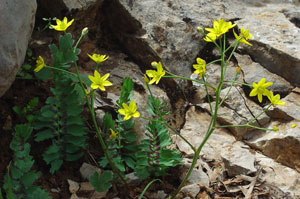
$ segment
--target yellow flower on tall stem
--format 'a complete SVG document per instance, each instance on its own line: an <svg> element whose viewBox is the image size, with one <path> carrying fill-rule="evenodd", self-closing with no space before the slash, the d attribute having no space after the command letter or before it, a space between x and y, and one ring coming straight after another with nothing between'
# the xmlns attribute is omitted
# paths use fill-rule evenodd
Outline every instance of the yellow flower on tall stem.
<svg viewBox="0 0 300 199"><path fill-rule="evenodd" d="M272 105L285 105L285 102L284 101L280 101L280 95L278 94L274 96L272 91L269 91L269 94L267 96L270 101Z"/></svg>
<svg viewBox="0 0 300 199"><path fill-rule="evenodd" d="M106 80L109 76L110 75L109 73L105 74L102 78L99 73L99 72L95 70L94 72L94 76L88 76L88 78L92 81L91 88L93 89L97 89L98 87L101 91L105 91L105 86L111 86L112 84L112 83Z"/></svg>
<svg viewBox="0 0 300 199"><path fill-rule="evenodd" d="M243 43L251 46L253 45L246 40L248 40L252 38L252 34L249 34L249 30L247 28L245 31L243 26L240 30L240 34L238 35L234 32L236 31L233 31L234 35L237 40L239 40L240 43Z"/></svg>
<svg viewBox="0 0 300 199"><path fill-rule="evenodd" d="M140 117L140 113L138 112L137 111L137 106L134 100L132 100L129 105L129 107L127 104L123 103L122 105L123 109L119 109L118 111L120 114L126 116L122 119L124 120L127 120L131 118L132 117Z"/></svg>
<svg viewBox="0 0 300 199"><path fill-rule="evenodd" d="M65 16L64 19L62 21L58 19L56 19L56 21L57 25L51 25L52 28L58 31L64 31L73 23L74 19L72 19L72 20L68 22L68 20Z"/></svg>
<svg viewBox="0 0 300 199"><path fill-rule="evenodd" d="M161 78L165 75L165 71L163 69L161 62L157 63L158 62L152 62L152 65L157 67L157 71L153 70L147 70L146 73L149 78L152 78L149 83L149 84L153 84L155 82L157 84L158 84Z"/></svg>
<svg viewBox="0 0 300 199"><path fill-rule="evenodd" d="M87 54L90 58L98 64L103 62L107 60L107 59L110 57L106 55L94 54L93 55Z"/></svg>
<svg viewBox="0 0 300 199"><path fill-rule="evenodd" d="M194 71L195 74L199 74L200 77L199 78L201 79L205 73L206 69L206 64L205 60L201 59L202 58L198 58L196 59L197 63L198 64L195 64L194 63L193 68L197 70Z"/></svg>
<svg viewBox="0 0 300 199"><path fill-rule="evenodd" d="M262 96L265 95L263 96L268 96L270 92L267 88L268 87L274 84L271 82L269 82L265 83L266 79L264 78L263 78L256 84L254 81L252 85L253 86L253 90L251 91L249 96L256 96L257 94L259 102L262 102Z"/></svg>
<svg viewBox="0 0 300 199"><path fill-rule="evenodd" d="M34 70L35 72L39 72L41 69L45 67L44 59L43 59L40 55L36 61L36 68Z"/></svg>
<svg viewBox="0 0 300 199"><path fill-rule="evenodd" d="M204 40L208 42L212 42L216 40L216 38L220 37L222 35L227 32L227 31L237 25L235 24L230 23L232 22L227 22L222 19L217 20L219 21L214 20L213 24L213 28L205 28L205 30L207 30L209 32L204 39Z"/></svg>

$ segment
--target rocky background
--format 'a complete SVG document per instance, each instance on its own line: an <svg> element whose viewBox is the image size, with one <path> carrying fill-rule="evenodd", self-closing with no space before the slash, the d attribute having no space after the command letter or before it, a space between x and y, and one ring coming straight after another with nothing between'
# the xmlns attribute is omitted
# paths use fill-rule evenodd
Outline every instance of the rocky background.
<svg viewBox="0 0 300 199"><path fill-rule="evenodd" d="M263 78L274 83L271 88L273 92L280 95L286 103L267 112L258 119L257 125L270 128L275 125L279 127L279 132L266 132L245 128L217 129L204 148L198 165L182 193L182 198L210 198L207 194L211 188L215 188L221 180L229 193L242 192L245 198L251 198L252 191L261 188L261 193L268 192L273 198L300 198L300 9L299 2L276 0L253 1L247 0L184 0L41 0L36 2L32 0L17 1L13 0L0 0L0 38L0 95L1 97L13 82L17 71L23 63L28 45L35 50L36 56L42 55L48 63L52 60L47 46L58 38L57 33L43 33L35 30L31 38L36 18L36 26L43 26L42 17L75 18L75 22L68 30L78 39L83 27L89 27L89 34L80 45L81 51L79 65L83 73L92 73L94 65L85 54L90 53L108 54L111 58L102 64L100 69L102 73L110 72L114 86L108 89L107 99L111 99L111 103L105 102L99 98L96 104L99 122L105 110L113 105L119 94L122 77L132 77L135 83L134 97L142 115L146 115L145 107L147 94L143 86L143 73L151 67L151 62L161 60L168 70L174 73L193 78L192 66L198 56L208 62L216 59L218 55L212 44L204 42L201 35L196 31L196 27L210 27L214 19L222 19L236 23L238 28L245 27L253 36L251 42L253 46L240 45L231 62L227 74L228 79L232 79L236 66L243 68L238 80L251 84ZM204 88L197 84L169 79L165 79L157 86L152 86L154 94L164 98L171 103L172 114L169 119L173 126L188 140L196 146L200 145L210 121L209 105L205 102L206 97ZM252 114L260 113L266 104L259 104L255 98L249 98L249 87L234 86L219 113L218 120L220 124L242 124L252 119ZM178 137L173 135L174 144L185 156L185 164L179 168L181 173L185 173L190 164L193 151ZM208 83L217 84L219 77L220 65L210 65L207 69ZM137 119L136 130L142 138L145 130L143 119ZM164 198L164 193L158 192L153 198ZM229 85L225 84L222 92L224 97ZM241 181L248 181L249 185L241 186ZM229 44L233 39L232 34L228 40ZM296 128L291 128L291 124L297 124ZM215 166L211 166L212 161Z"/></svg>

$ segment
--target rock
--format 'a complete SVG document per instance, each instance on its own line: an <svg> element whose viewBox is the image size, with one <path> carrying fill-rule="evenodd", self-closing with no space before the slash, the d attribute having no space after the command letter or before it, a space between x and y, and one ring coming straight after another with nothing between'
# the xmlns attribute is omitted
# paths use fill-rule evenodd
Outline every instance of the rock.
<svg viewBox="0 0 300 199"><path fill-rule="evenodd" d="M190 176L187 181L187 184L199 184L208 187L210 183L209 178L206 173L202 170L201 164L199 163L193 170ZM192 160L188 159L183 159L184 163L185 164L181 165L180 170L181 175L180 176L180 180L183 180L191 165Z"/></svg>
<svg viewBox="0 0 300 199"><path fill-rule="evenodd" d="M218 117L218 122L231 125L238 124L244 124L250 121L256 116L260 114L264 110L262 108L252 101L248 99L245 95L243 91L240 87L232 87L226 98L224 102L225 107L229 107L225 110L221 110L224 108L221 106ZM239 139L247 137L247 133L252 129L242 128L236 128L229 128L235 136ZM262 126L268 123L271 119L264 113L251 124L257 126ZM226 94L229 90L229 88L226 88L221 91L221 98L224 98Z"/></svg>
<svg viewBox="0 0 300 199"><path fill-rule="evenodd" d="M282 93L286 94L290 92L293 88L290 83L281 77L268 71L268 70L263 67L258 63L252 61L249 55L240 55L236 53L234 55L236 58L243 72L244 78L244 82L248 84L252 85L253 82L257 83L258 82L263 78L265 78L267 83L268 82L273 82L272 86L268 87L268 89L273 91L275 93Z"/></svg>
<svg viewBox="0 0 300 199"><path fill-rule="evenodd" d="M210 122L210 117L206 112L202 112L193 106L186 112L186 122L184 126L180 132L180 134L188 140L194 147L198 147L201 143L204 137ZM229 144L233 143L235 140L233 136L229 134L226 130L222 129L216 129L207 142L207 144L203 147L202 152L205 158L211 159L212 156L215 159L220 159L220 153L223 149L223 146ZM187 143L183 141L180 137L176 136L175 142L179 149L181 151L185 153L187 157L191 157L194 153L193 151Z"/></svg>
<svg viewBox="0 0 300 199"><path fill-rule="evenodd" d="M74 194L78 191L80 187L79 188L79 183L76 182L68 179L69 180L67 180L69 185L69 189L70 193Z"/></svg>
<svg viewBox="0 0 300 199"><path fill-rule="evenodd" d="M150 67L152 61L162 60L163 64L173 72L188 77L191 75L192 64L196 62L196 58L199 52L204 48L205 44L201 34L196 31L197 26L205 27L212 26L213 19L221 18L228 20L235 18L229 10L224 2L220 0L212 1L206 1L202 0L198 1L189 0L185 1L158 1L150 0L146 1L142 0L129 1L125 0L111 0L106 11L106 14L110 20L109 24L114 34L132 57L146 67Z"/></svg>
<svg viewBox="0 0 300 199"><path fill-rule="evenodd" d="M164 199L168 196L167 195L163 190L158 190L160 191L156 191L158 192L151 195L153 199Z"/></svg>
<svg viewBox="0 0 300 199"><path fill-rule="evenodd" d="M288 18L285 14L285 10L299 12L299 6L285 3L286 4L269 4L259 7L238 7L238 10L232 11L240 14L240 10L243 9L244 11L241 15L241 19L236 22L240 28L243 26L248 29L253 36L250 42L254 46L241 45L242 49L253 58L254 61L259 63L271 72L283 77L284 79L289 80L292 85L296 86L300 86L300 76L298 75L300 72L300 28Z"/></svg>
<svg viewBox="0 0 300 199"><path fill-rule="evenodd" d="M31 37L35 21L35 14L37 6L36 0L19 1L17 0L0 0L0 10L1 14L0 19L0 36L1 40L0 47L0 97L7 91L13 82L16 74L18 70L24 61L29 40Z"/></svg>
<svg viewBox="0 0 300 199"><path fill-rule="evenodd" d="M102 4L104 0L99 0L101 1L95 0L62 0L68 10L71 11L73 9L85 9L92 5L96 2L101 2L101 4Z"/></svg>
<svg viewBox="0 0 300 199"><path fill-rule="evenodd" d="M290 121L294 119L296 120L300 120L300 100L299 102L300 94L300 88L295 88L291 93L284 98L283 97L282 101L286 102L285 105L281 106L276 106L276 107L272 109L267 111L267 114L271 117L275 119L279 119L283 120Z"/></svg>
<svg viewBox="0 0 300 199"><path fill-rule="evenodd" d="M221 153L221 156L223 160L228 176L232 177L243 174L245 175L256 172L257 170L254 166L255 160L255 156L246 149L243 147L247 147L241 142L236 142L232 145L227 145Z"/></svg>
<svg viewBox="0 0 300 199"><path fill-rule="evenodd" d="M101 170L101 169L95 166L88 164L84 162L80 168L80 173L83 179L89 180L90 179L90 175L91 176L96 172L98 172L100 175L102 171Z"/></svg>
<svg viewBox="0 0 300 199"><path fill-rule="evenodd" d="M264 133L257 133L252 139L247 141L248 144L255 148L259 149L263 154L276 160L276 161L288 166L296 169L300 172L300 147L299 128L300 122L296 120L285 123L273 122L267 127L272 129L275 124L280 130L276 132L272 131L268 131ZM298 125L294 128L291 127L292 124L296 124Z"/></svg>
<svg viewBox="0 0 300 199"><path fill-rule="evenodd" d="M273 186L283 191L286 195L290 194L291 198L299 198L300 196L300 181L299 183L300 176L299 172L296 171L292 169L274 161L274 160L263 155L259 153L255 153L255 158L258 163L262 168L264 172L261 173L260 177L261 181L264 181L266 185ZM281 197L277 194L276 194L278 198L284 198L283 196Z"/></svg>
<svg viewBox="0 0 300 199"><path fill-rule="evenodd" d="M125 175L125 176L127 183L132 185L133 184L139 184L143 181L138 177L136 176L134 172L130 173Z"/></svg>
<svg viewBox="0 0 300 199"><path fill-rule="evenodd" d="M199 185L195 184L191 184L191 185L184 186L181 190L181 192L185 193L185 194L189 195L193 198L196 198L197 194L199 193L200 189Z"/></svg>

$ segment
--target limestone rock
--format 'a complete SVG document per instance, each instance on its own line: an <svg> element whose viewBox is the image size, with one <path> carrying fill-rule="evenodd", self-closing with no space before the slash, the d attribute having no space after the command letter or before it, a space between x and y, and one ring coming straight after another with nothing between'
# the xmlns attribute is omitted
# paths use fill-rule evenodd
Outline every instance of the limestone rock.
<svg viewBox="0 0 300 199"><path fill-rule="evenodd" d="M88 164L84 162L80 168L80 173L83 179L89 180L90 179L90 175L91 177L95 172L99 172L97 173L101 174L101 169L95 166Z"/></svg>
<svg viewBox="0 0 300 199"><path fill-rule="evenodd" d="M79 183L76 182L68 179L69 180L67 180L69 185L69 189L70 193L74 194L78 191L80 187L79 188Z"/></svg>
<svg viewBox="0 0 300 199"><path fill-rule="evenodd" d="M298 75L300 72L300 31L299 26L286 16L285 11L288 10L298 12L300 7L292 4L284 3L286 4L266 4L260 7L243 7L244 12L243 12L240 20L236 21L239 27L239 28L244 27L250 30L250 33L254 35L250 42L254 46L241 45L241 48L245 50L254 60L254 61L259 63L271 72L281 76L292 83L295 87L300 85L300 76ZM240 13L240 8L232 12Z"/></svg>
<svg viewBox="0 0 300 199"><path fill-rule="evenodd" d="M270 131L263 133L261 132L256 134L251 140L247 141L248 144L255 148L261 150L263 154L276 160L276 161L288 166L296 169L300 172L300 142L299 133L300 129L299 128L300 122L296 120L285 123L273 122L267 127L272 128L275 124L280 130L276 132ZM293 128L290 126L295 123L297 126Z"/></svg>
<svg viewBox="0 0 300 199"><path fill-rule="evenodd" d="M226 20L235 18L227 8L227 4L220 0L211 0L207 1L203 0L198 1L190 0L185 1L173 0L162 1L150 0L137 0L133 1L123 0L111 0L108 6L107 13L112 31L130 54L133 57L146 67L150 67L150 63L161 59L164 65L168 67L173 72L187 77L191 75L192 64L196 62L196 58L199 52L204 47L205 43L202 39L202 35L195 30L197 26L205 27L212 26L213 19L222 18Z"/></svg>
<svg viewBox="0 0 300 199"><path fill-rule="evenodd" d="M12 0L0 0L0 13L1 11L0 20L0 36L1 40L0 47L0 98L11 85L15 78L16 73L24 61L28 43L34 26L35 20L35 14L37 6L36 0L28 0L24 1Z"/></svg>
<svg viewBox="0 0 300 199"><path fill-rule="evenodd" d="M180 134L188 140L194 147L198 147L201 143L204 137L210 122L210 117L207 113L199 111L193 106L187 111L186 116L186 122L184 126L180 132ZM220 158L220 153L223 149L224 145L230 144L234 142L235 140L233 136L229 134L226 130L222 129L216 129L209 139L207 143L203 148L201 154L203 154L205 158L212 158L216 159ZM190 146L179 137L177 135L176 140L176 144L180 151L184 152L188 157L192 156L194 153Z"/></svg>
<svg viewBox="0 0 300 199"><path fill-rule="evenodd" d="M187 185L182 188L181 191L182 192L189 195L193 198L196 198L197 194L199 193L200 189L199 185L195 184L190 184L192 185Z"/></svg>
<svg viewBox="0 0 300 199"><path fill-rule="evenodd" d="M300 100L299 102L300 96L300 88L295 88L291 93L284 98L283 97L282 101L286 102L284 106L276 106L275 108L268 111L267 114L271 117L275 119L279 119L289 121L294 120L292 119L300 120Z"/></svg>
<svg viewBox="0 0 300 199"><path fill-rule="evenodd" d="M242 147L247 147L241 142L236 142L232 145L227 145L221 153L221 156L224 162L225 167L229 176L232 177L243 174L245 175L256 172L257 171L255 167L254 166L255 160L255 156L246 149Z"/></svg>
<svg viewBox="0 0 300 199"><path fill-rule="evenodd" d="M243 72L244 77L244 81L248 84L252 85L253 82L259 82L262 78L266 78L266 82L273 82L272 86L268 87L268 89L273 91L275 93L289 93L293 88L288 81L277 75L270 72L258 63L252 61L249 55L240 55L236 53L234 54L238 61L239 65L241 68Z"/></svg>

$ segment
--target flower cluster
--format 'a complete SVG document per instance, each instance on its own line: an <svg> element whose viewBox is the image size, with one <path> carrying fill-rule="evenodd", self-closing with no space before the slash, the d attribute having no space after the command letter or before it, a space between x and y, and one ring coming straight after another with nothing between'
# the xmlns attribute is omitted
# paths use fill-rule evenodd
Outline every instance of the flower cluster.
<svg viewBox="0 0 300 199"><path fill-rule="evenodd" d="M267 96L270 101L272 105L283 105L286 103L282 101L280 101L280 95L278 94L274 96L273 92L266 88L274 84L271 82L266 82L266 80L267 79L263 78L257 83L253 82L252 86L253 88L249 95L251 97L256 96L257 94L259 102L262 102L262 96Z"/></svg>

